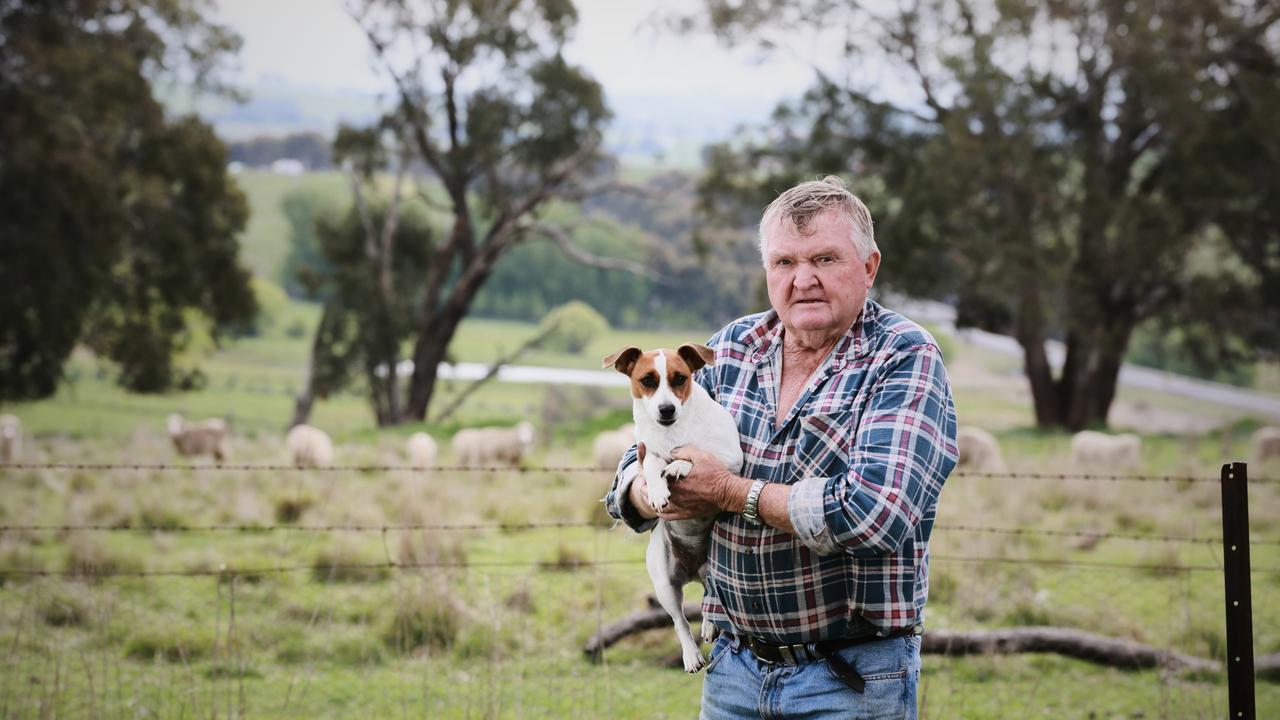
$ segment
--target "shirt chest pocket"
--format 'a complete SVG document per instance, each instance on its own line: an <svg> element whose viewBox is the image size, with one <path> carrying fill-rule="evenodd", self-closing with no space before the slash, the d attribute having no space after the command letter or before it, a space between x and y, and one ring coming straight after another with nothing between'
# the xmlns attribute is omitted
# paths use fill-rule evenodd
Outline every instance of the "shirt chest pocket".
<svg viewBox="0 0 1280 720"><path fill-rule="evenodd" d="M852 410L840 410L833 412L819 412L803 416L799 420L799 434L796 447L794 476L797 480L806 477L830 477L847 472L855 429Z"/></svg>

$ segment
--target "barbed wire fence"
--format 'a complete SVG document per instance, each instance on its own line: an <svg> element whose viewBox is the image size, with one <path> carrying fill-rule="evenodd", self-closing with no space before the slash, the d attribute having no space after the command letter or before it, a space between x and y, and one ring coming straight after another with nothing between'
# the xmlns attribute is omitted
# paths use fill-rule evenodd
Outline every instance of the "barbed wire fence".
<svg viewBox="0 0 1280 720"><path fill-rule="evenodd" d="M515 493L533 482L570 492L579 485L602 493L609 472L576 466L513 468L439 467L425 474L399 465L355 465L305 470L283 465L188 466L151 463L42 463L0 467L8 507L0 516L0 632L6 667L0 686L0 717L263 717L333 715L440 717L688 716L702 683L666 666L678 651L668 625L620 640L593 663L582 648L611 621L645 608L648 591L642 539L567 501L537 507ZM964 472L952 475L942 508L955 499L958 511L939 518L932 543L928 642L949 637L928 650L921 688L922 717L1028 717L1097 716L1221 717L1226 711L1221 527L1210 521L1218 477ZM70 475L65 495L76 495L75 476L91 477L90 493L206 493L277 492L271 519L192 522L185 512L158 513L136 508L93 522L96 508L50 507L47 474ZM997 645L975 650L960 643L974 634L1050 627L1154 647L1167 661L1148 668L1113 667L1054 652L1009 653ZM1280 538L1263 534L1251 540L1258 652L1280 651ZM440 519L405 521L325 521L324 504L352 504L384 484L413 483ZM1280 709L1277 685L1258 684L1259 718ZM311 498L302 513L283 512L292 494ZM1013 484L1031 509L1000 503ZM1276 478L1250 478L1248 483L1275 497ZM1203 660L1193 667L1177 666L1174 656ZM1152 519L1169 506L1180 511Z"/></svg>

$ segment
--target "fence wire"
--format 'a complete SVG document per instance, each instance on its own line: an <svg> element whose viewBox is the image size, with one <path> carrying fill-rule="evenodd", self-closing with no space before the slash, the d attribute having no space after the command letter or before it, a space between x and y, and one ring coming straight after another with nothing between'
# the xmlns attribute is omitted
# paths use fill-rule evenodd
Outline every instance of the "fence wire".
<svg viewBox="0 0 1280 720"><path fill-rule="evenodd" d="M609 623L649 609L650 584L643 568L645 538L612 526L598 502L610 473L588 468L469 469L425 475L397 466L350 466L361 474L276 472L293 466L186 466L53 463L15 468L42 472L7 482L0 519L0 717L686 717L696 714L702 681L671 667L680 650L669 626L625 637L594 662L582 651L588 639ZM1221 717L1226 711L1220 532L1215 479L1143 479L1132 485L1097 485L1114 477L1024 473L973 473L949 483L932 539L927 639L1054 627L1088 638L1119 640L1203 662L1195 667L1116 668L1060 652L926 654L920 690L921 717ZM1280 540L1253 539L1256 654L1280 653ZM1259 681L1259 717L1280 716L1280 685ZM1280 505L1280 494L1265 486L1254 499L1255 516Z"/></svg>

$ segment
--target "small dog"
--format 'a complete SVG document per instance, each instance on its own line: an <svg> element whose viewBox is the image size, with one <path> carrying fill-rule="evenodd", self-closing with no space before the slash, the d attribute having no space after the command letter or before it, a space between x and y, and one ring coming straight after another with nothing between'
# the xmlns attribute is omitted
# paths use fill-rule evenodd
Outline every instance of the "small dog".
<svg viewBox="0 0 1280 720"><path fill-rule="evenodd" d="M695 371L714 362L714 351L703 345L686 344L674 351L660 349L644 352L636 347L627 347L605 358L603 363L630 377L636 442L645 444L646 452L641 469L647 482L648 499L655 510L661 511L669 504L670 484L686 476L693 467L688 461L671 459L672 451L683 445L695 445L717 456L731 472L740 472L744 459L736 423L732 415L691 378ZM645 561L659 603L672 618L682 649L684 669L690 673L698 672L706 663L683 612L683 586L696 579L704 583L709 534L715 518L697 518L675 521L660 521L651 534ZM704 620L701 633L704 640L711 641L712 625Z"/></svg>

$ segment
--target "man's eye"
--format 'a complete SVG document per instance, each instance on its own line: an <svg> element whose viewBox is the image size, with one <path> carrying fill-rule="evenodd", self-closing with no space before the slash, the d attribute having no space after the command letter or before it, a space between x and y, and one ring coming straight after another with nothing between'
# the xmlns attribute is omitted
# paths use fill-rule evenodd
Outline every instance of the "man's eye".
<svg viewBox="0 0 1280 720"><path fill-rule="evenodd" d="M834 262L835 258L832 256L821 256L817 258L817 264L830 264Z"/></svg>
<svg viewBox="0 0 1280 720"><path fill-rule="evenodd" d="M658 382L657 378L652 375L647 375L642 378L640 382L644 387L652 389L658 387Z"/></svg>
<svg viewBox="0 0 1280 720"><path fill-rule="evenodd" d="M789 259L776 259L773 263L775 267L783 267L790 266L791 262Z"/></svg>
<svg viewBox="0 0 1280 720"><path fill-rule="evenodd" d="M682 374L675 374L672 379L671 384L674 387L680 387L687 381L687 377Z"/></svg>

